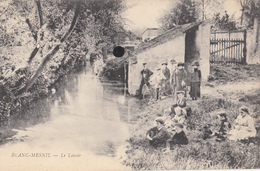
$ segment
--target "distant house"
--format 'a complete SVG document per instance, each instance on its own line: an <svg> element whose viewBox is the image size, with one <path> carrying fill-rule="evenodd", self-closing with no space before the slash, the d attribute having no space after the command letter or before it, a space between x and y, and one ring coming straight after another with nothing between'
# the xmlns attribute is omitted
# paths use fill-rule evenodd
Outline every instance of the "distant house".
<svg viewBox="0 0 260 171"><path fill-rule="evenodd" d="M158 36L159 35L158 30L158 28L149 28L145 30L142 34L142 40L143 42L148 41Z"/></svg>
<svg viewBox="0 0 260 171"><path fill-rule="evenodd" d="M129 58L128 77L128 90L130 94L135 94L140 85L141 77L140 71L141 71L143 67L141 63L146 62L148 68L155 72L156 68L160 67L162 62L168 62L172 59L174 59L178 62L185 62L185 67L188 72L192 70L190 64L194 61L198 61L200 64L200 68L202 72L202 78L205 82L210 72L209 55L210 57L210 24L207 22L196 22L183 25L179 25L172 29L147 42L141 43L138 48L134 51L133 56Z"/></svg>

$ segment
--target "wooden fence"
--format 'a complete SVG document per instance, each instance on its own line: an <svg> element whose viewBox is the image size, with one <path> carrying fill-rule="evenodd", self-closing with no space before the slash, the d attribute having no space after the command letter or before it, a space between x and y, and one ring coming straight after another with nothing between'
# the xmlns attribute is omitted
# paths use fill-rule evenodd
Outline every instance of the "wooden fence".
<svg viewBox="0 0 260 171"><path fill-rule="evenodd" d="M214 34L214 38L211 38L210 41L210 62L213 63L228 63L237 64L239 63L244 64L246 60L246 30L242 31L241 30L240 33L243 32L243 38L230 38L230 33L232 32L215 32L210 34ZM225 37L223 38L216 38L217 36L215 35L219 34L223 34L224 33L229 33L226 35L229 35L226 39L225 36L219 36L220 37ZM236 31L237 34L239 31Z"/></svg>

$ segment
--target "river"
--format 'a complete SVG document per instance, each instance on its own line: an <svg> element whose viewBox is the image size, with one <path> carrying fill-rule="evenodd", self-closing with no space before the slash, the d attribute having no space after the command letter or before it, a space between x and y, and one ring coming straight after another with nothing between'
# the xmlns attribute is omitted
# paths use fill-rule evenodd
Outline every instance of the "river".
<svg viewBox="0 0 260 171"><path fill-rule="evenodd" d="M73 75L68 78L62 92L56 97L51 101L50 106L44 106L40 108L35 107L34 112L48 112L46 121L32 125L28 125L20 129L14 129L18 133L13 136L11 141L0 147L0 170L49 170L106 170L128 170L130 169L121 164L119 157L124 154L124 145L129 136L129 129L128 125L131 121L131 113L138 110L142 110L143 106L138 99L124 95L124 84L117 81L102 80L94 76L92 72L89 70L80 74ZM50 108L50 110L42 110L45 108ZM62 104L62 100L67 102Z"/></svg>

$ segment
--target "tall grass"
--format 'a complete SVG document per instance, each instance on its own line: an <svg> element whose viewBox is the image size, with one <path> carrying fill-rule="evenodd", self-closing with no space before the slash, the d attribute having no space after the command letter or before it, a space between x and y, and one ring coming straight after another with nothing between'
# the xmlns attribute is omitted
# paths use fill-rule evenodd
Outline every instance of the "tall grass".
<svg viewBox="0 0 260 171"><path fill-rule="evenodd" d="M212 124L211 129L216 130L220 127L216 117L218 110L223 109L227 112L228 118L231 122L236 118L236 115L239 105L225 99L208 96L198 101L191 101L192 115L187 120L187 129L186 133L190 144L182 146L175 146L174 149L167 153L163 153L160 149L154 149L149 146L148 142L145 138L145 132L147 127L143 126L136 129L135 134L129 140L128 150L126 151L127 157L124 161L125 165L130 166L135 170L170 170L203 169L241 169L258 168L260 167L259 158L259 137L254 143L246 144L242 142L236 142L230 141L218 142L213 138L205 140L202 139L203 133L203 127L208 124ZM149 119L149 121L140 119L138 126L145 124L151 125L152 120ZM155 110L149 109L151 113L155 117L158 110L155 106Z"/></svg>

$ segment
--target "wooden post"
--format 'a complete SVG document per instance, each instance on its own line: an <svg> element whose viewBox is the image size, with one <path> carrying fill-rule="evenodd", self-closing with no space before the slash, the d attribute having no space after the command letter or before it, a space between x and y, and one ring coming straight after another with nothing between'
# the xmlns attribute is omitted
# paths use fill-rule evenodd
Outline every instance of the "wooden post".
<svg viewBox="0 0 260 171"><path fill-rule="evenodd" d="M247 50L246 44L247 42L246 43L247 39L246 41L247 33L246 28L244 31L244 44L243 53L243 57L242 64L246 64Z"/></svg>

